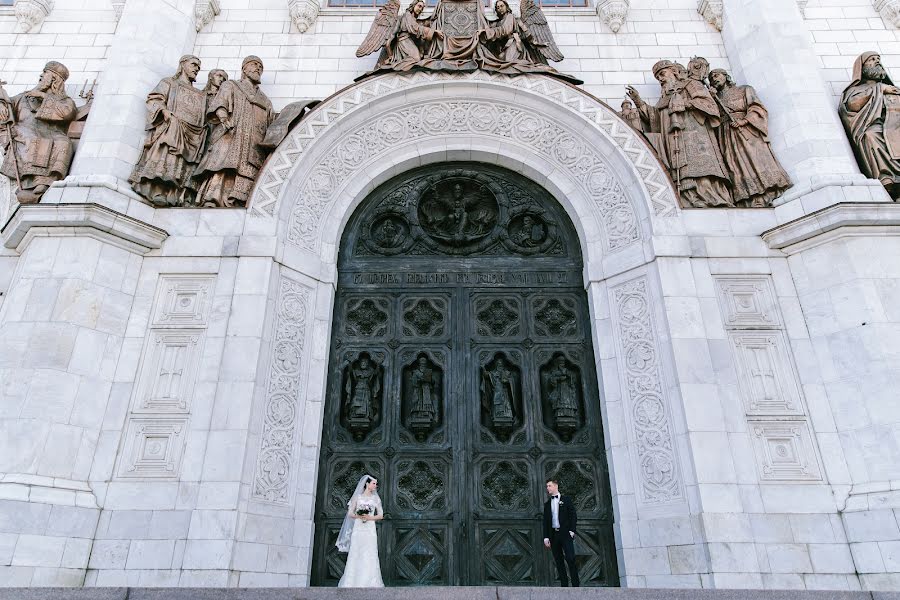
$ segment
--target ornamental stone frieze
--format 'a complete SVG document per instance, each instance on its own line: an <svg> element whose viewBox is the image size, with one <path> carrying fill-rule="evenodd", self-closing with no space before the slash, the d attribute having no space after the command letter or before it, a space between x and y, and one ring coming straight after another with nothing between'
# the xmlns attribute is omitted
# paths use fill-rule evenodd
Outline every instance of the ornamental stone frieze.
<svg viewBox="0 0 900 600"><path fill-rule="evenodd" d="M711 25L718 31L722 31L723 25L723 14L724 2L721 0L698 0L697 12Z"/></svg>
<svg viewBox="0 0 900 600"><path fill-rule="evenodd" d="M199 32L215 18L220 12L219 0L196 0L194 6L194 11L195 29Z"/></svg>
<svg viewBox="0 0 900 600"><path fill-rule="evenodd" d="M598 0L596 6L596 11L599 18L603 22L610 28L613 33L617 33L624 24L626 20L630 5L630 0Z"/></svg>
<svg viewBox="0 0 900 600"><path fill-rule="evenodd" d="M304 33L308 31L316 21L320 11L320 4L318 0L288 0L288 7L291 20L297 28L300 33Z"/></svg>
<svg viewBox="0 0 900 600"><path fill-rule="evenodd" d="M29 32L39 27L54 8L54 0L14 0L14 12L19 28L23 32Z"/></svg>
<svg viewBox="0 0 900 600"><path fill-rule="evenodd" d="M896 28L900 28L900 0L874 0L873 4L876 11L878 11L884 21L888 24Z"/></svg>
<svg viewBox="0 0 900 600"><path fill-rule="evenodd" d="M114 12L116 23L120 20L124 10L125 5L127 0L110 0L110 4Z"/></svg>

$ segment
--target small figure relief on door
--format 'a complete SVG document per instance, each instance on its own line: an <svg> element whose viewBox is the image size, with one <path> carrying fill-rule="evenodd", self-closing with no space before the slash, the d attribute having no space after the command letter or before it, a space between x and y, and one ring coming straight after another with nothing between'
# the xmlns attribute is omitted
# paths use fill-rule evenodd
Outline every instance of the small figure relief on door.
<svg viewBox="0 0 900 600"><path fill-rule="evenodd" d="M414 435L417 441L424 442L428 439L430 433L442 424L443 370L440 365L433 361L426 352L419 352L412 361L403 368L402 417L404 426Z"/></svg>
<svg viewBox="0 0 900 600"><path fill-rule="evenodd" d="M556 352L540 370L541 391L545 425L557 433L566 442L570 441L575 433L581 428L583 421L581 376L578 367L571 363L562 352Z"/></svg>
<svg viewBox="0 0 900 600"><path fill-rule="evenodd" d="M364 352L356 354L348 353L350 357L343 369L342 401L343 409L342 421L345 427L353 436L356 441L362 441L379 423L382 410L383 386L383 354Z"/></svg>
<svg viewBox="0 0 900 600"><path fill-rule="evenodd" d="M522 424L521 383L521 371L504 352L497 352L490 361L482 367L480 390L482 402L482 425L499 440L505 442L510 440L511 434ZM512 442L519 443L518 436ZM524 441L524 434L521 441Z"/></svg>

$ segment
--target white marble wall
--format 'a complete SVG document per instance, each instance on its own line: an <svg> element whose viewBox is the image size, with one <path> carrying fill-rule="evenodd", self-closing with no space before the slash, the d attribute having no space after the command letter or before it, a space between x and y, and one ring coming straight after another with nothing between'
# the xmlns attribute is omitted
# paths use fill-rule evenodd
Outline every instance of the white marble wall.
<svg viewBox="0 0 900 600"><path fill-rule="evenodd" d="M286 586L308 584L320 436L338 241L353 210L378 183L413 166L449 160L483 160L515 169L545 186L570 213L583 244L614 504L616 544L623 586L896 589L898 582L898 413L890 393L897 374L900 277L895 216L881 188L859 176L833 113L834 56L851 56L857 48L815 32L849 30L858 42L891 43L869 16L861 0L836 9L810 0L805 22L793 4L770 0L726 0L725 29L720 35L697 14L694 0L634 0L625 26L613 35L591 10L547 10L567 59L560 67L586 79L586 90L617 104L624 83L638 83L647 98L656 94L648 69L658 59L706 56L756 86L770 110L772 145L798 185L775 210L681 211L660 168L634 134L592 98L537 78L385 78L330 102L327 128L303 124L269 162L249 211L158 210L143 204L121 184L140 150L144 95L154 79L168 74L180 54L195 49L205 67L236 71L243 54L260 54L267 65L263 86L279 106L298 97L331 95L373 64L352 55L373 11L323 10L312 31L297 33L282 1L221 0L222 13L195 36L190 1L127 2L119 29L105 0L85 0L54 12L33 34L14 33L12 16L0 14L0 43L15 49L0 65L13 93L24 90L49 57L66 61L77 77L102 73L95 108L70 180L49 192L43 205L18 212L3 231L0 273L0 585ZM419 110L436 110L451 98L519 112L577 140L605 182L580 179L569 157L461 123L463 134L429 133L415 139L387 139L354 166L318 169L351 132L402 113L414 98ZM633 374L655 381L661 424L648 429L637 417L645 399L629 386ZM664 460L644 471L648 438ZM117 210L116 220L98 208L76 213L88 201ZM805 218L840 201L857 206ZM268 435L276 424L293 432L290 439ZM652 352L633 360L636 340ZM289 423L272 424L275 413L293 415ZM310 202L311 180L324 197ZM270 411L280 402L291 402L292 411ZM170 38L148 35L164 27Z"/></svg>

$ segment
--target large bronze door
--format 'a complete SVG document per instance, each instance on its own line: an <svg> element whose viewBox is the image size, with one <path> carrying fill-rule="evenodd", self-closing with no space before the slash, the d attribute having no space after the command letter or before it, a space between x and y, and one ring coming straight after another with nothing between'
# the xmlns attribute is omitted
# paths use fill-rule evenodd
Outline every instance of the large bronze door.
<svg viewBox="0 0 900 600"><path fill-rule="evenodd" d="M580 519L576 548L583 585L617 585L611 506L589 320L578 239L564 211L544 189L510 171L481 164L454 163L407 172L379 187L354 214L342 239L319 473L312 583L333 586L341 576L346 557L333 546L351 493L362 473L377 476L387 517L378 527L382 571L386 585L549 585L556 579L551 557L542 547L541 518L546 477L558 476L563 493L573 495Z"/></svg>

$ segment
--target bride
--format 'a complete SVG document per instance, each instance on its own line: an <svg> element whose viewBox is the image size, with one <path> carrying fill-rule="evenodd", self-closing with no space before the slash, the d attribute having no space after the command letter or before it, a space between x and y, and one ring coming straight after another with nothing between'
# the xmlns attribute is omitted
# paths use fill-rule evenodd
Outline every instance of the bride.
<svg viewBox="0 0 900 600"><path fill-rule="evenodd" d="M383 519L384 515L381 501L377 491L377 479L365 474L360 480L348 504L348 511L337 539L336 546L340 552L349 552L343 576L339 582L338 587L384 587L380 568L376 527L375 522Z"/></svg>

